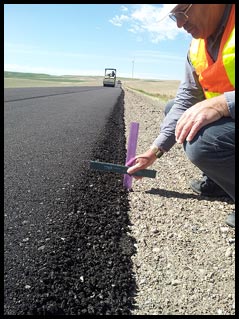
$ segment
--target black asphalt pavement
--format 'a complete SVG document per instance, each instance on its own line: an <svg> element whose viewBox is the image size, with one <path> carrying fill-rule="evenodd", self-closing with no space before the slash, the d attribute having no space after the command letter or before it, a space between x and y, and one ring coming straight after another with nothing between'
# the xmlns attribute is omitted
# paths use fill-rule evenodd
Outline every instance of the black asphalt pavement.
<svg viewBox="0 0 239 319"><path fill-rule="evenodd" d="M128 201L127 192L122 185L123 175L89 170L89 159L124 164L126 155L125 142L124 109L124 93L121 88L87 87L62 87L60 88L36 88L4 89L4 124L4 315L53 315L110 314L114 315L129 314L133 306L133 299L136 288L130 258L134 252L134 240L129 236Z"/></svg>

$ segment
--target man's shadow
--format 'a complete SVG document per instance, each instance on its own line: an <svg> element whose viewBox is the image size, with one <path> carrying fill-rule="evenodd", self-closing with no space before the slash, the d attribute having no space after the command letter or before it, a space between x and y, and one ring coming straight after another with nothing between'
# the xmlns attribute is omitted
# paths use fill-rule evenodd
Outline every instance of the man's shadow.
<svg viewBox="0 0 239 319"><path fill-rule="evenodd" d="M149 190L145 191L145 193L149 194L163 196L161 197L171 198L192 199L196 199L200 201L203 200L207 200L212 202L215 201L228 202L226 203L232 204L234 203L232 199L228 196L220 197L211 197L199 195L192 193L183 193L175 191L173 191L165 189L156 188L152 188Z"/></svg>

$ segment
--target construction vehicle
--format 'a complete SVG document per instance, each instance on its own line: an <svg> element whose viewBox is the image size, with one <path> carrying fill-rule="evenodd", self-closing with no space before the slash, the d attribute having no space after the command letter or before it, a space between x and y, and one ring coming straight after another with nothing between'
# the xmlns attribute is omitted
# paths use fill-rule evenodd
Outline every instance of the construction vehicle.
<svg viewBox="0 0 239 319"><path fill-rule="evenodd" d="M105 73L103 81L103 86L105 87L109 86L107 87L115 87L116 81L116 69L114 68L105 68Z"/></svg>

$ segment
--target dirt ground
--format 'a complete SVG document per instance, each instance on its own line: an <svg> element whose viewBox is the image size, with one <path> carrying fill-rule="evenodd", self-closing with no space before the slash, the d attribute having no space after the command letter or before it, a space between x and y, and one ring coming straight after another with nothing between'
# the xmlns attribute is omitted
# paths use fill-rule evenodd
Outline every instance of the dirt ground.
<svg viewBox="0 0 239 319"><path fill-rule="evenodd" d="M177 144L165 155L153 164L152 168L157 171L156 179L146 178L133 182L133 191L129 193L130 207L130 215L132 236L136 239L137 253L132 257L138 290L135 300L136 307L132 314L143 315L235 315L235 230L227 226L224 222L227 215L234 208L234 204L226 198L211 198L201 197L193 193L189 186L191 179L201 178L201 172L188 161L181 146ZM137 148L137 155L147 150L159 132L159 125L163 117L164 102L141 94L123 86L125 91L125 122L128 138L130 122L139 122L139 132Z"/></svg>

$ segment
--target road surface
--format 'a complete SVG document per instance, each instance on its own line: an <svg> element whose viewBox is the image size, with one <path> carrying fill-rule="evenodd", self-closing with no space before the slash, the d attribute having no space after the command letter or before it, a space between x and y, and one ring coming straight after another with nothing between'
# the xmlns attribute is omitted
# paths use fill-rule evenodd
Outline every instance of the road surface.
<svg viewBox="0 0 239 319"><path fill-rule="evenodd" d="M122 186L122 175L89 170L89 159L124 164L125 159L124 92L118 87L113 88L93 87L63 87L61 88L37 88L5 89L4 124L4 277L4 315L41 315L62 314L66 315L97 314L129 314L132 307L135 285L130 256L134 253L133 239L128 235L128 201L127 192Z"/></svg>

